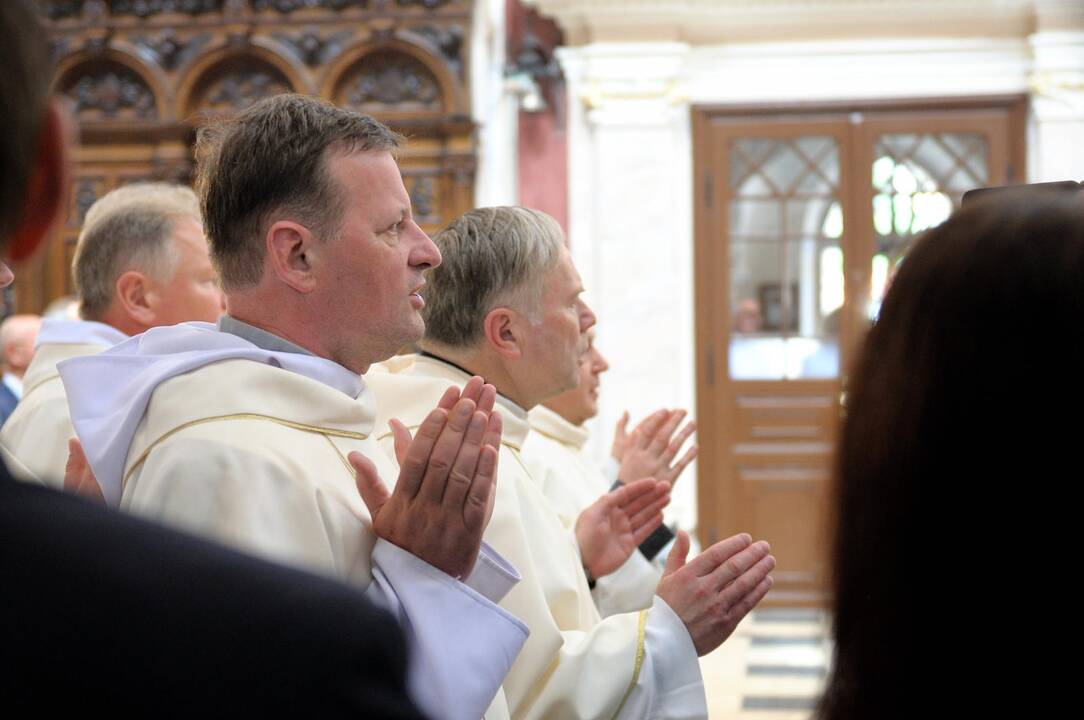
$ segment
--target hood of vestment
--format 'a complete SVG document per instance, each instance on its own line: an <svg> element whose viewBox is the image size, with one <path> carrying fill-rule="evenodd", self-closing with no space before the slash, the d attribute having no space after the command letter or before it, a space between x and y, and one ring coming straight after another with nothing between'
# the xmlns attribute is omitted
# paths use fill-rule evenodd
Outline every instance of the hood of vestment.
<svg viewBox="0 0 1084 720"><path fill-rule="evenodd" d="M142 449L131 446L137 429L144 420L147 431L139 435L152 441L191 424L229 416L262 417L312 430L362 438L371 433L376 414L371 394L363 392L364 384L359 375L328 359L296 353L264 350L242 338L217 330L213 324L194 322L149 330L99 354L63 361L59 366L69 400L73 424L108 504L119 503L127 457L137 457Z"/></svg>

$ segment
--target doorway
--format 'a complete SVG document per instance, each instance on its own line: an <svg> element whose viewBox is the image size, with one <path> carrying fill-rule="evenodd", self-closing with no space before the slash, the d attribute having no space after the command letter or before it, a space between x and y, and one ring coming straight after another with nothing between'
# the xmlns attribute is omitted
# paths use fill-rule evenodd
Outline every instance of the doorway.
<svg viewBox="0 0 1084 720"><path fill-rule="evenodd" d="M918 235L948 218L969 188L1023 182L1025 100L1016 97L960 101L788 108L693 108L698 416L701 441L698 486L700 541L705 544L743 530L770 541L779 560L768 604L823 606L828 582L828 504L835 439L845 397L847 369L869 324L875 319L894 270Z"/></svg>

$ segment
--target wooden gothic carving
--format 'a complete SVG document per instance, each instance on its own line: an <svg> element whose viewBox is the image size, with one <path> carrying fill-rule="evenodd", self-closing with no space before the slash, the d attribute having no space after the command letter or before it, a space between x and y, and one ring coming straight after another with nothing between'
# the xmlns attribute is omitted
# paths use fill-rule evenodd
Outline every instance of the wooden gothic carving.
<svg viewBox="0 0 1084 720"><path fill-rule="evenodd" d="M430 233L471 206L475 163L474 130L469 103L469 56L465 40L470 34L472 3L468 0L37 0L50 31L51 48L56 64L55 89L68 99L79 128L80 139L67 216L43 254L17 270L16 304L20 311L40 312L51 299L71 293L70 262L84 213L99 196L126 182L154 179L188 182L192 172L192 145L196 129L210 117L237 112L263 97L284 92L309 93L376 116L410 138L400 164L419 221Z"/></svg>

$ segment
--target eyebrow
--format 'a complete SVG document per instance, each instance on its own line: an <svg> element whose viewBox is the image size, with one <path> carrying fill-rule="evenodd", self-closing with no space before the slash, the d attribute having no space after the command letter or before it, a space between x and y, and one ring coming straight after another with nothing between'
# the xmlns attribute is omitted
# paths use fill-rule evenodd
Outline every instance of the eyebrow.
<svg viewBox="0 0 1084 720"><path fill-rule="evenodd" d="M400 207L398 216L391 222L387 223L385 227L389 228L401 222L402 222L410 216L410 211L408 207Z"/></svg>

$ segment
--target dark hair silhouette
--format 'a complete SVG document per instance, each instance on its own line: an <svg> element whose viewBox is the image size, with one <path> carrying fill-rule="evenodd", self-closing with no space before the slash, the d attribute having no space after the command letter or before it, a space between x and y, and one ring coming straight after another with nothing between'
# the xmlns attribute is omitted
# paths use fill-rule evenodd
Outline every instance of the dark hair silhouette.
<svg viewBox="0 0 1084 720"><path fill-rule="evenodd" d="M1057 534L1071 530L1073 506L1052 489L1079 476L1074 422L1056 421L1063 410L1080 411L1084 382L1084 196L1038 191L984 199L959 211L920 240L902 264L853 370L837 457L833 580L835 661L819 711L822 720L948 717L934 686L952 677L950 700L975 709L998 693L1022 689L1022 674L1003 687L986 671L1021 673L1024 657L1011 649L1032 633L1012 625L1037 598L1045 598L1057 580Z"/></svg>

